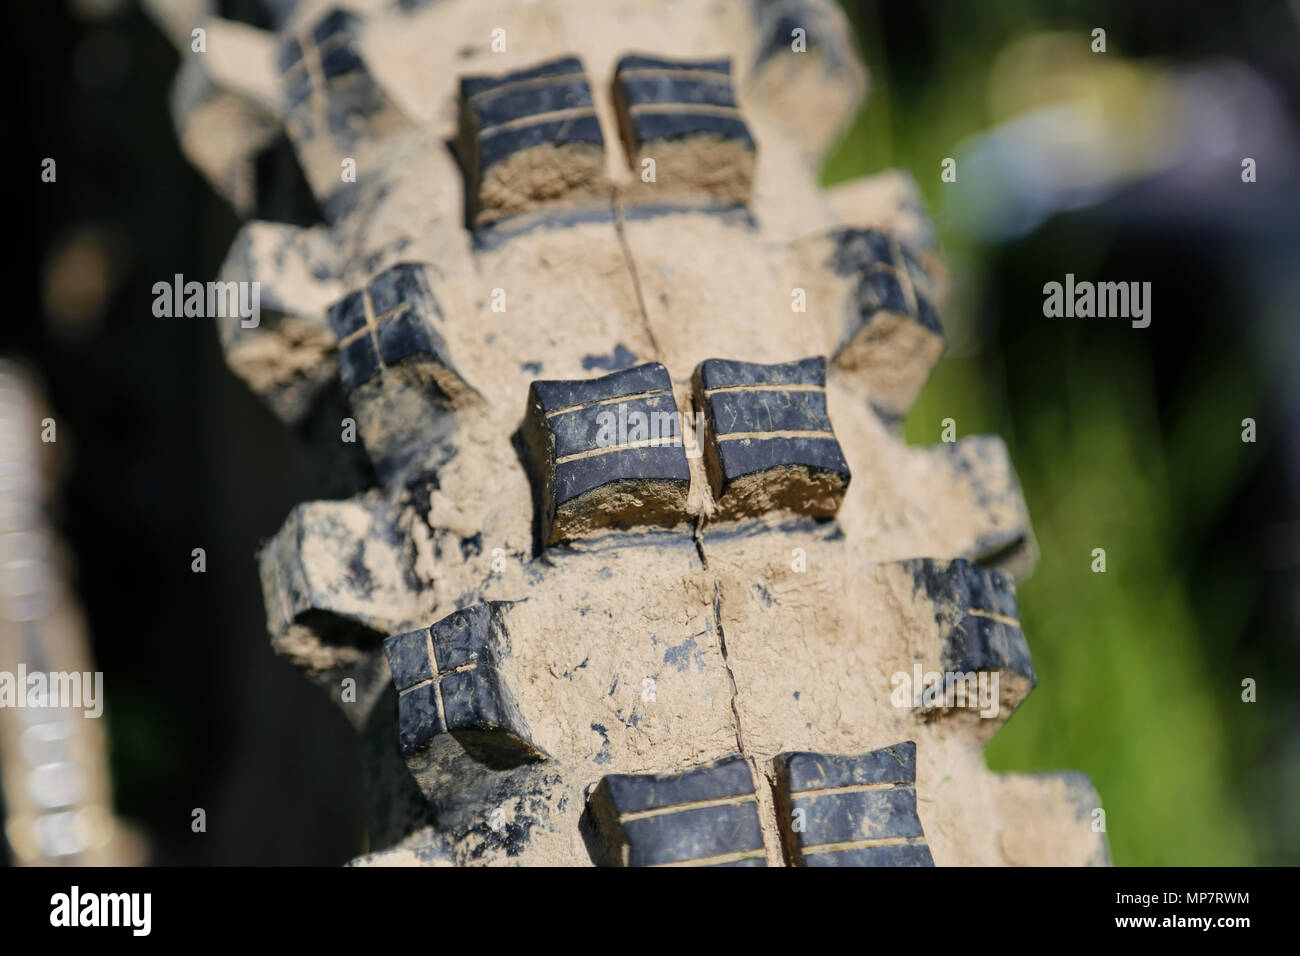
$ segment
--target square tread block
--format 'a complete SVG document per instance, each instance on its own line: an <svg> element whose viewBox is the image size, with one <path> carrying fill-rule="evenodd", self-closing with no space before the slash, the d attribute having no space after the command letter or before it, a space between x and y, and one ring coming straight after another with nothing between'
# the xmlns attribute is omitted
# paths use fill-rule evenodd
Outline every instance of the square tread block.
<svg viewBox="0 0 1300 956"><path fill-rule="evenodd" d="M531 386L523 429L541 512L542 541L547 545L593 533L601 528L642 526L671 527L685 521L690 478L671 381L663 364L649 363L590 380L535 381Z"/></svg>
<svg viewBox="0 0 1300 956"><path fill-rule="evenodd" d="M777 509L817 517L832 517L838 510L851 476L827 414L824 358L815 357L785 364L767 365L710 359L697 366L693 383L696 407L706 414L707 437L704 456L720 517L731 518L754 516Z"/></svg>
<svg viewBox="0 0 1300 956"><path fill-rule="evenodd" d="M889 233L872 229L843 229L833 233L834 252L829 266L853 283L844 310L844 330L834 359L841 367L863 374L872 390L872 403L890 417L900 417L908 410L943 351L945 340L933 298L930 279L911 250Z"/></svg>
<svg viewBox="0 0 1300 956"><path fill-rule="evenodd" d="M654 160L655 177L652 189L666 200L679 201L694 192L715 202L730 205L747 204L752 190L756 145L736 101L729 60L672 60L633 54L622 58L616 66L614 89L615 106L626 151L636 173L642 173L648 159Z"/></svg>
<svg viewBox="0 0 1300 956"><path fill-rule="evenodd" d="M457 147L466 171L470 224L476 228L544 206L572 205L598 199L608 188L604 173L604 141L590 86L580 59L570 56L499 76L466 76L460 83L460 129Z"/></svg>
<svg viewBox="0 0 1300 956"><path fill-rule="evenodd" d="M384 647L398 695L399 743L402 754L407 757L428 748L440 735L450 734L475 758L493 767L509 767L545 756L531 742L529 729L499 668L510 647L501 602L488 602L459 610L428 627L387 638Z"/></svg>
<svg viewBox="0 0 1300 956"><path fill-rule="evenodd" d="M944 646L942 662L945 670L957 673L999 672L1004 689L1018 676L1031 686L1037 681L1028 644L1020 624L1018 605L1012 580L1007 573L958 558L949 562L926 558L907 560L899 564L912 575L916 589L925 593L935 606L935 616Z"/></svg>
<svg viewBox="0 0 1300 956"><path fill-rule="evenodd" d="M603 778L587 799L604 864L619 866L689 865L694 866L766 866L766 859L753 781L747 761L738 754L680 774L646 775L610 775Z"/></svg>
<svg viewBox="0 0 1300 956"><path fill-rule="evenodd" d="M443 317L428 281L426 267L420 263L407 262L394 265L373 277L365 286L350 293L328 308L327 317L339 343L340 371L345 391L349 392L375 379L384 368L413 379L427 378L455 404L470 391L450 362L447 345L437 328Z"/></svg>
<svg viewBox="0 0 1300 956"><path fill-rule="evenodd" d="M915 743L906 742L857 756L828 755L804 752L784 752L775 759L777 812L787 855L796 866L933 866L933 862L916 809L915 780Z"/></svg>

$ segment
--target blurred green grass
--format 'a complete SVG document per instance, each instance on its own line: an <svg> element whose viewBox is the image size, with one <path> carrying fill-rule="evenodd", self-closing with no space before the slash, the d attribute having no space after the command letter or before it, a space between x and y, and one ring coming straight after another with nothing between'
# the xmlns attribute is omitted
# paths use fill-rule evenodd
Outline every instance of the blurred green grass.
<svg viewBox="0 0 1300 956"><path fill-rule="evenodd" d="M1206 648L1245 618L1255 593L1248 573L1216 581L1213 614L1198 613L1186 560L1243 476L1251 447L1240 443L1240 409L1253 407L1259 388L1239 367L1223 361L1203 369L1172 427L1159 428L1151 371L1138 359L1103 364L1064 331L1054 363L1065 372L1026 409L1010 405L1003 365L1010 358L974 335L988 252L945 227L939 218L940 238L955 290L942 316L951 341L962 344L942 359L904 425L911 444L937 442L942 418L955 417L960 436L989 431L1005 437L1022 484L1042 554L1035 572L1019 589L1022 620L1039 678L1038 687L987 749L989 765L1000 771L1084 770L1101 793L1113 859L1119 865L1239 865L1259 862L1264 855L1246 813L1234 747L1258 735L1261 717L1240 702L1240 675L1212 671ZM941 208L939 164L963 139L987 128L986 77L996 54L1010 38L1048 26L1034 2L1019 1L974 13L938 35L925 69L888 63L875 25L858 13L855 25L871 75L870 99L823 168L827 185L897 165L915 174L932 212ZM1107 573L1091 572L1093 547L1107 550ZM1097 249L1082 238L1078 253L1081 272Z"/></svg>

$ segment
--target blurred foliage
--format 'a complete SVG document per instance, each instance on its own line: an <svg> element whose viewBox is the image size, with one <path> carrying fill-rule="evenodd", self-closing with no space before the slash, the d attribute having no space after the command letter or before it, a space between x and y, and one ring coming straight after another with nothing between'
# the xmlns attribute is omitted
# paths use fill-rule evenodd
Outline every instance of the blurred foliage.
<svg viewBox="0 0 1300 956"><path fill-rule="evenodd" d="M1091 339L1129 331L1079 323L1050 325L1031 315L1034 327L1015 348L1005 325L990 332L988 314L1006 308L988 270L1004 249L982 246L947 227L941 196L940 161L1001 117L990 116L988 78L1001 49L1032 31L1074 29L1085 45L1092 22L1045 16L1037 2L1016 0L992 5L943 5L953 16L918 42L923 53L890 61L874 5L848 5L872 79L869 100L823 169L827 184L896 166L913 172L937 221L954 292L943 313L950 346L905 424L910 444L935 443L944 417L955 417L960 435L991 431L1006 438L1027 499L1042 557L1018 595L1039 681L1037 689L988 748L989 766L1002 771L1084 770L1101 793L1114 862L1121 865L1246 864L1268 858L1247 814L1239 742L1260 737L1261 711L1240 703L1241 670L1225 674L1210 651L1244 628L1257 587L1250 573L1225 561L1213 567L1213 601L1196 602L1191 561L1223 506L1239 488L1256 447L1240 442L1241 409L1253 408L1263 387L1232 354L1202 355L1171 417L1158 406L1149 347L1098 347ZM1105 232L1086 228L1066 237L1072 270L1084 276L1110 252ZM1107 573L1090 571L1094 546L1107 549ZM1024 301L1042 303L1036 279L1024 278Z"/></svg>

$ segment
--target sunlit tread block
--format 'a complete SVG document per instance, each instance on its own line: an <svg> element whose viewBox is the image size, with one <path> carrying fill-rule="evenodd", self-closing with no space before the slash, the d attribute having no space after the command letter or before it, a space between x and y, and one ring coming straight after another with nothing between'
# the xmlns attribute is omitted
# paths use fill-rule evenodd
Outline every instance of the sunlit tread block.
<svg viewBox="0 0 1300 956"><path fill-rule="evenodd" d="M835 515L852 476L828 418L825 390L825 358L813 357L794 362L770 365L710 359L697 366L693 381L696 407L704 411L707 436L703 455L720 517L747 517L779 509L820 518Z"/></svg>
<svg viewBox="0 0 1300 956"><path fill-rule="evenodd" d="M672 526L685 521L690 479L671 380L662 364L648 363L590 380L538 380L531 385L523 430L539 500L542 540L546 545L578 537L604 527Z"/></svg>
<svg viewBox="0 0 1300 956"><path fill-rule="evenodd" d="M747 761L738 754L679 774L609 775L603 778L589 797L588 804L607 864L619 866L767 866L753 779Z"/></svg>
<svg viewBox="0 0 1300 956"><path fill-rule="evenodd" d="M471 225L477 228L542 205L559 206L595 200L607 190L604 175L604 136L595 110L592 91L580 60L570 55L500 76L466 76L460 82L460 127L458 147L466 173L466 185Z"/></svg>
<svg viewBox="0 0 1300 956"><path fill-rule="evenodd" d="M544 756L531 740L531 733L501 672L501 663L510 651L501 603L492 602L470 606L445 617L428 627L387 638L384 647L398 695L399 746L404 756L424 749L438 736L450 733L473 755L489 763L514 764Z"/></svg>
<svg viewBox="0 0 1300 956"><path fill-rule="evenodd" d="M666 200L678 201L694 193L712 203L735 205L747 203L752 191L756 145L736 100L729 59L697 60L672 60L640 55L623 56L615 69L614 96L621 136L635 172L643 171L647 159L655 162L654 185L632 195L635 200L645 200L657 192Z"/></svg>
<svg viewBox="0 0 1300 956"><path fill-rule="evenodd" d="M785 752L775 758L776 795L783 838L792 861L799 866L933 866L916 807L915 780L915 744L910 741L857 756L828 755L804 752Z"/></svg>
<svg viewBox="0 0 1300 956"><path fill-rule="evenodd" d="M351 392L387 371L413 382L428 382L453 404L460 404L471 392L451 362L448 347L437 327L443 316L428 280L426 267L422 263L407 262L394 265L373 277L362 288L352 291L327 309L328 321L338 341L340 372L345 391Z"/></svg>
<svg viewBox="0 0 1300 956"><path fill-rule="evenodd" d="M858 372L866 378L875 407L890 417L900 417L909 409L944 349L945 339L933 300L931 284L916 255L892 235L876 229L841 229L833 234L835 249L830 264L833 271L851 280L851 290L843 309L843 333L833 360L842 368Z"/></svg>
<svg viewBox="0 0 1300 956"><path fill-rule="evenodd" d="M1018 605L1012 580L1005 572L983 567L965 559L955 559L949 562L926 558L905 560L900 564L912 574L916 589L923 592L934 602L944 648L942 664L950 671L962 673L997 670L1007 678L1014 674L1024 679L1031 688L1036 680L1027 640L1020 625Z"/></svg>

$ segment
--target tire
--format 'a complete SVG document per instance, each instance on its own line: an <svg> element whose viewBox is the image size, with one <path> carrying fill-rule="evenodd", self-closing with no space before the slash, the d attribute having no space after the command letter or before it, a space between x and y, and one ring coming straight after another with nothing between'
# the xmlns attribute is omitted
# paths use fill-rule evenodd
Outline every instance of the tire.
<svg viewBox="0 0 1300 956"><path fill-rule="evenodd" d="M908 448L899 426L941 352L945 275L913 181L894 171L819 190L819 160L861 102L866 84L838 9L820 0L650 5L581 0L527 8L481 0L349 4L362 14L307 0L267 2L271 31L210 18L203 56L187 55L174 99L183 148L248 220L223 266L222 280L260 283L260 317L219 323L228 365L324 457L345 493L296 507L258 555L272 645L336 699L364 739L371 813L368 864L763 865L1099 864L1109 862L1096 791L1079 774L999 775L986 770L982 748L1035 684L1012 585L1035 561L1033 534L1004 443L992 435ZM256 177L285 140L298 163L283 191ZM162 23L188 45L191 27L158 0ZM258 197L271 195L287 220L257 220ZM294 181L309 186L310 202L289 203Z"/></svg>

